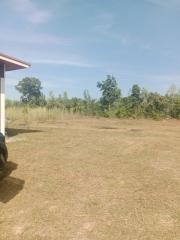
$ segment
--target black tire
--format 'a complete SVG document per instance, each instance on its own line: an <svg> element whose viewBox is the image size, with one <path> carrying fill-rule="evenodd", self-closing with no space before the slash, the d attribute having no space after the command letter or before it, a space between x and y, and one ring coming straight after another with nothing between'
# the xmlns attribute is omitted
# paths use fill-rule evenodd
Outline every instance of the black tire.
<svg viewBox="0 0 180 240"><path fill-rule="evenodd" d="M6 163L6 161L4 156L1 152L0 154L0 169L4 168L4 167Z"/></svg>
<svg viewBox="0 0 180 240"><path fill-rule="evenodd" d="M0 168L3 168L4 167L6 162L7 162L8 156L8 152L7 147L5 143L5 136L4 138L3 134L0 133Z"/></svg>
<svg viewBox="0 0 180 240"><path fill-rule="evenodd" d="M3 155L5 159L6 162L8 158L8 152L6 144L4 143L2 147L0 147L0 151Z"/></svg>

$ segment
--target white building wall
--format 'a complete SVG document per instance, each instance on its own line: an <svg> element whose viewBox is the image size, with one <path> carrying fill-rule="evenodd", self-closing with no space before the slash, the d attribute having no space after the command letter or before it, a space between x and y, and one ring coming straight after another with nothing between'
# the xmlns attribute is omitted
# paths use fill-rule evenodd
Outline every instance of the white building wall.
<svg viewBox="0 0 180 240"><path fill-rule="evenodd" d="M4 136L5 134L5 65L0 65L0 131Z"/></svg>

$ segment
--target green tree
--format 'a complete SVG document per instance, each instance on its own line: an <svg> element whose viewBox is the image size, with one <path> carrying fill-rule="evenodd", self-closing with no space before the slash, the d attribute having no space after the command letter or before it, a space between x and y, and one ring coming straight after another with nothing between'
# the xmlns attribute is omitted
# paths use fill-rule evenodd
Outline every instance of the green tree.
<svg viewBox="0 0 180 240"><path fill-rule="evenodd" d="M102 96L100 100L101 103L104 109L106 109L110 110L111 106L112 108L113 103L119 99L120 99L121 95L121 90L118 88L118 84L115 78L116 77L110 76L112 75L107 75L107 79L101 82L97 82L97 86L100 90L102 92Z"/></svg>
<svg viewBox="0 0 180 240"><path fill-rule="evenodd" d="M19 82L15 87L22 95L21 94L21 99L23 103L28 103L32 105L40 105L43 103L41 102L45 100L41 91L42 90L41 81L39 79L32 77L27 77L19 81Z"/></svg>
<svg viewBox="0 0 180 240"><path fill-rule="evenodd" d="M91 102L91 98L89 90L85 89L83 93L84 99L87 103Z"/></svg>
<svg viewBox="0 0 180 240"><path fill-rule="evenodd" d="M141 110L142 112L141 105L142 100L141 97L141 87L140 89L139 85L136 84L132 86L131 93L128 100L130 109L131 109L131 115L133 115L133 117L136 117L141 115Z"/></svg>
<svg viewBox="0 0 180 240"><path fill-rule="evenodd" d="M175 98L174 96L173 103L171 103L170 114L170 116L175 118L180 119L180 96L176 96Z"/></svg>
<svg viewBox="0 0 180 240"><path fill-rule="evenodd" d="M140 99L141 89L139 86L139 85L136 84L132 86L131 96L135 98L137 100L139 100Z"/></svg>
<svg viewBox="0 0 180 240"><path fill-rule="evenodd" d="M68 93L65 91L63 94L62 99L63 107L64 111L66 108L69 112L70 111L71 105L71 103L69 102L71 102L68 96Z"/></svg>
<svg viewBox="0 0 180 240"><path fill-rule="evenodd" d="M167 96L172 97L174 97L178 95L178 90L175 84L172 84L168 90L167 92Z"/></svg>
<svg viewBox="0 0 180 240"><path fill-rule="evenodd" d="M154 118L161 118L165 116L167 116L167 110L168 106L167 105L168 103L166 97L161 95L158 93L149 93L148 99L145 110L145 116L151 117Z"/></svg>

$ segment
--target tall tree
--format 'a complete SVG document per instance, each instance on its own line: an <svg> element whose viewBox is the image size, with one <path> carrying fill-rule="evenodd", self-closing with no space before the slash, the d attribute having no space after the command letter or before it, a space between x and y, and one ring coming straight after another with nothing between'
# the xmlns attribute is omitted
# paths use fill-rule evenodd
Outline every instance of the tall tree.
<svg viewBox="0 0 180 240"><path fill-rule="evenodd" d="M15 86L16 90L17 90L22 94L21 97L22 102L31 104L35 104L39 105L40 100L43 99L43 95L41 91L42 90L41 81L39 79L32 77L27 77L25 78L24 78Z"/></svg>
<svg viewBox="0 0 180 240"><path fill-rule="evenodd" d="M137 100L139 100L140 99L141 89L139 86L139 85L136 84L132 86L132 90L131 95L133 97Z"/></svg>
<svg viewBox="0 0 180 240"><path fill-rule="evenodd" d="M105 109L109 109L109 111L111 107L116 100L120 99L121 95L121 91L118 87L118 84L115 78L116 77L110 76L112 75L107 75L107 79L101 82L97 82L97 86L100 90L102 92L102 96L100 100L100 101L102 105Z"/></svg>
<svg viewBox="0 0 180 240"><path fill-rule="evenodd" d="M167 96L172 97L174 97L178 95L178 90L175 84L172 84L168 90L167 92Z"/></svg>
<svg viewBox="0 0 180 240"><path fill-rule="evenodd" d="M84 99L85 101L89 103L91 100L91 96L89 90L85 89L83 93Z"/></svg>

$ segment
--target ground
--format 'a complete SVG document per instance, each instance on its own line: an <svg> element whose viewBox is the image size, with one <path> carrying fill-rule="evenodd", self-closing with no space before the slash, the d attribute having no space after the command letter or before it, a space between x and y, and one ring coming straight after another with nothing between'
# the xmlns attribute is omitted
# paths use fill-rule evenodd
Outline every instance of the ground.
<svg viewBox="0 0 180 240"><path fill-rule="evenodd" d="M41 240L123 240L180 240L180 121L172 120L155 121L149 120L117 120L81 118L43 123L32 123L27 126L16 124L9 126L8 133L11 137L8 139L9 161L4 174L0 181L0 240L6 240Z"/></svg>

